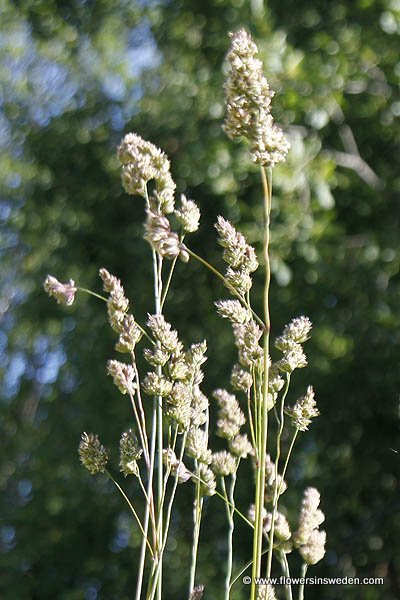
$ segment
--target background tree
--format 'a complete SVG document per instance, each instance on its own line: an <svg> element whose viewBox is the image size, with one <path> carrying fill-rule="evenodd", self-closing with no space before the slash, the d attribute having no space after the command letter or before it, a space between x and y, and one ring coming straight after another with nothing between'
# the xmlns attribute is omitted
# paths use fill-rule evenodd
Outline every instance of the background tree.
<svg viewBox="0 0 400 600"><path fill-rule="evenodd" d="M287 164L275 170L272 250L273 254L272 318L276 334L292 314L308 314L316 326L308 351L321 417L298 448L291 471L293 495L287 498L294 516L303 487L312 482L322 491L322 507L327 516L328 555L316 572L320 575L386 576L385 587L362 587L362 598L391 600L399 596L399 523L398 442L399 345L399 158L398 40L400 8L395 0L346 2L270 1L197 1L158 3L107 2L31 0L4 3L1 27L1 164L2 276L0 337L2 382L1 429L4 451L0 462L2 598L131 598L135 579L135 561L140 541L120 500L103 479L89 479L78 463L76 449L82 429L97 431L107 446L114 446L130 419L129 405L121 401L104 372L113 347L102 305L82 297L72 308L61 310L42 293L42 281L48 272L98 290L97 269L103 265L123 280L138 317L145 317L149 287L146 246L140 243L143 217L142 205L123 194L113 153L124 132L133 129L168 152L179 191L195 198L203 210L202 227L192 243L216 263L219 259L212 228L219 213L240 224L252 244L262 240L258 170L252 169L242 148L229 141L220 129L223 116L223 59L229 44L227 32L244 25L253 32L268 68L268 77L277 93L275 116L291 136L292 148ZM227 378L233 359L228 328L216 318L211 301L222 294L220 285L192 262L179 268L168 316L191 341L207 337L210 346L206 385L210 391ZM198 572L215 598L222 587L222 506L207 512ZM185 597L185 556L191 543L185 516L192 508L182 493L180 511L173 525L165 574L171 597ZM308 598L342 598L343 589L309 587ZM251 556L240 525L237 534L244 537L237 567ZM345 597L358 598L359 588L348 587ZM247 503L247 489L238 489L238 502ZM238 584L237 599L246 597Z"/></svg>

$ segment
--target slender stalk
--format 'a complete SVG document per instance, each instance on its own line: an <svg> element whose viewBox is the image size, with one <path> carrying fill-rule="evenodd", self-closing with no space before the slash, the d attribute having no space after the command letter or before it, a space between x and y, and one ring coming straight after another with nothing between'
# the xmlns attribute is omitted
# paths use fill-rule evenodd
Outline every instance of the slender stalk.
<svg viewBox="0 0 400 600"><path fill-rule="evenodd" d="M279 421L279 426L277 434L277 439L275 467L275 478L274 487L273 506L271 524L269 544L269 549L267 561L267 577L269 577L271 572L275 524L276 516L278 507L280 486L278 491L279 479L279 463L281 451L281 440L284 427L284 411L285 399L286 399L290 384L290 374L288 373L284 392L281 399Z"/></svg>
<svg viewBox="0 0 400 600"><path fill-rule="evenodd" d="M253 563L253 562L252 558L239 572L232 580L231 583L230 588L234 587L233 586L245 572ZM267 549L262 552L262 556L267 553Z"/></svg>
<svg viewBox="0 0 400 600"><path fill-rule="evenodd" d="M251 307L245 298L238 293L237 290L230 285L229 284L223 274L221 273L214 267L204 259L191 250L186 246L184 246L185 250L194 258L209 269L212 273L218 277L230 291L234 295L238 298L243 305L251 312L254 318L265 331L265 325L261 318L259 317Z"/></svg>
<svg viewBox="0 0 400 600"><path fill-rule="evenodd" d="M158 556L157 566L154 573L152 581L150 581L150 590L147 596L147 600L153 600L157 585L160 580L160 572L162 568L162 560L168 536L172 509L178 483L178 469L177 469L171 494L166 513L164 534L162 540L162 544ZM184 452L186 443L187 432L183 433L182 445L179 460L181 463Z"/></svg>
<svg viewBox="0 0 400 600"><path fill-rule="evenodd" d="M195 462L197 478L195 488L195 495L193 513L193 539L191 561L189 584L189 597L195 586L195 579L200 532L203 503L203 498L200 494L200 488L199 467L197 459Z"/></svg>
<svg viewBox="0 0 400 600"><path fill-rule="evenodd" d="M88 294L101 300L107 302L107 298L92 291L88 289L80 287L77 287L77 290Z"/></svg>
<svg viewBox="0 0 400 600"><path fill-rule="evenodd" d="M254 600L256 596L256 589L255 578L260 577L261 569L262 542L263 536L263 526L262 513L264 505L264 494L266 463L267 440L268 428L268 392L269 370L269 345L270 325L269 302L269 293L271 273L270 272L269 245L270 232L269 234L272 190L272 172L269 168L266 173L265 169L261 167L261 174L264 194L264 245L263 250L265 266L265 276L263 302L263 307L265 328L263 350L263 379L260 422L259 456L260 464L257 474L255 506L256 520L253 544L253 563L252 576L251 599Z"/></svg>
<svg viewBox="0 0 400 600"><path fill-rule="evenodd" d="M149 549L151 555L153 555L153 552L142 524L139 517L136 512L132 504L122 488L114 478L108 470L105 470L106 473L111 481L112 481L123 497L128 505L134 517L137 522L142 535Z"/></svg>
<svg viewBox="0 0 400 600"><path fill-rule="evenodd" d="M227 502L226 507L228 522L228 550L227 565L225 583L225 600L229 600L230 596L232 574L233 558L233 544L234 522L234 509L235 505L234 496L234 492L237 475L237 469L231 477L229 492L229 500L228 497L224 477L221 478L222 489ZM239 461L237 467L239 466Z"/></svg>
<svg viewBox="0 0 400 600"><path fill-rule="evenodd" d="M226 505L226 503L230 506L231 506L234 511L247 525L253 529L255 528L253 524L250 520L246 518L240 510L238 510L236 506L232 506L230 502L225 498L223 494L222 494L216 490L214 494L223 500ZM191 475L192 478L197 479L202 483L206 485L206 482L199 477L194 473L189 471Z"/></svg>
<svg viewBox="0 0 400 600"><path fill-rule="evenodd" d="M283 574L286 578L290 578L290 574L289 565L287 559L286 553L280 550L279 555L279 559L281 566ZM292 593L291 585L287 582L285 582L285 594L286 600L293 600Z"/></svg>
<svg viewBox="0 0 400 600"><path fill-rule="evenodd" d="M281 484L278 495L280 496L282 492L282 488L287 469L289 462L294 446L294 445L299 431L300 430L296 429L294 434L289 448L284 466L282 473Z"/></svg>
<svg viewBox="0 0 400 600"><path fill-rule="evenodd" d="M300 583L298 596L298 600L304 600L304 591L305 585L304 580L306 576L307 568L308 570L308 565L307 563L303 563L301 569L301 573L300 577L303 578L303 583Z"/></svg>
<svg viewBox="0 0 400 600"><path fill-rule="evenodd" d="M150 500L153 500L153 478L155 458L156 436L156 423L157 415L155 410L153 410L151 441L150 442L150 466L148 474L148 480L147 495ZM140 555L135 600L140 600L141 596L146 555L146 547L145 538L142 538L141 550ZM144 527L144 530L147 538L150 513L150 503L146 504ZM156 539L154 539L154 544L156 547Z"/></svg>

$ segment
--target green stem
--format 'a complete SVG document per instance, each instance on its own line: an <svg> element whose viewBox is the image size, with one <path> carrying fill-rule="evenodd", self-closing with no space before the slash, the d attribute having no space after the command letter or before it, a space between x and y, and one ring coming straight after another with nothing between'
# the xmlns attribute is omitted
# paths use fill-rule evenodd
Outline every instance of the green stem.
<svg viewBox="0 0 400 600"><path fill-rule="evenodd" d="M161 547L158 556L157 565L151 582L150 583L150 590L146 600L153 600L157 585L160 580L160 572L162 568L162 560L168 536L172 509L178 483L178 475L179 469L177 469L175 476L174 483L167 509L165 521L165 528ZM183 436L181 450L179 458L179 463L181 463L185 449L187 433L186 431Z"/></svg>
<svg viewBox="0 0 400 600"><path fill-rule="evenodd" d="M269 249L270 227L270 218L272 191L272 171L268 168L268 175L262 167L261 172L264 195L264 245L263 249L265 266L265 277L263 301L264 317L265 328L263 350L263 384L262 389L260 435L259 444L259 455L260 465L257 474L255 507L256 515L256 524L253 543L253 563L252 576L251 599L255 600L256 594L256 589L255 578L260 577L261 571L262 540L263 538L263 522L262 515L264 504L264 495L266 464L267 441L268 429L268 393L269 371L269 345L270 325L269 302L269 292L271 275L270 268Z"/></svg>
<svg viewBox="0 0 400 600"><path fill-rule="evenodd" d="M274 487L273 506L271 524L269 544L269 549L267 563L267 577L270 577L272 565L274 535L275 523L278 507L280 486L278 491L279 479L279 463L281 451L281 440L284 427L284 411L285 399L286 399L290 384L290 373L287 374L286 386L283 394L281 400L279 420L279 427L277 435L276 457L275 464L275 478Z"/></svg>
<svg viewBox="0 0 400 600"><path fill-rule="evenodd" d="M234 496L234 492L237 475L237 470L231 475L231 482L229 492L229 500L228 497L224 477L221 478L222 489L227 502L226 507L228 522L228 550L227 565L225 583L225 600L229 600L231 587L232 570L233 562L233 544L234 522L234 509L235 505ZM239 461L237 467L239 466Z"/></svg>
<svg viewBox="0 0 400 600"><path fill-rule="evenodd" d="M144 527L146 538L142 538L141 550L140 555L135 600L140 600L141 596L146 555L146 543L150 513L150 504L146 504ZM147 495L150 501L154 503L153 486L153 480L155 457L156 435L156 419L157 417L155 409L153 411L151 440L150 443L150 467L148 473L148 480ZM156 537L156 531L154 527L153 531L154 533L154 546L157 542ZM152 555L152 559L154 560L154 555Z"/></svg>
<svg viewBox="0 0 400 600"><path fill-rule="evenodd" d="M197 562L198 549L203 505L203 498L200 494L199 466L197 459L195 462L197 478L195 488L195 495L193 513L193 538L190 573L189 586L189 597L195 586L195 578Z"/></svg>
<svg viewBox="0 0 400 600"><path fill-rule="evenodd" d="M304 593L305 583L303 582L304 583L300 583L299 589L298 600L304 600ZM300 577L305 579L307 570L308 569L308 565L307 563L303 563L301 569L301 573Z"/></svg>
<svg viewBox="0 0 400 600"><path fill-rule="evenodd" d="M284 577L286 578L290 578L290 574L289 565L287 559L286 553L280 550L279 554L279 558L283 573ZM291 584L285 582L285 592L286 600L293 600L292 595L292 591Z"/></svg>
<svg viewBox="0 0 400 600"><path fill-rule="evenodd" d="M109 478L114 484L117 488L125 500L129 507L134 517L137 522L144 540L145 539L151 555L153 555L153 552L144 529L141 522L139 517L136 512L132 504L122 488L107 469L105 471Z"/></svg>
<svg viewBox="0 0 400 600"><path fill-rule="evenodd" d="M237 290L230 285L222 273L221 273L214 267L204 259L191 250L186 246L183 247L189 254L191 256L197 260L207 268L215 275L220 279L233 295L237 297L242 304L250 311L254 318L259 324L265 331L265 325L261 318L259 317L251 307L245 298L238 293Z"/></svg>
<svg viewBox="0 0 400 600"><path fill-rule="evenodd" d="M92 291L88 289L80 287L77 287L77 290L88 294L97 298L103 301L107 302L107 298Z"/></svg>
<svg viewBox="0 0 400 600"><path fill-rule="evenodd" d="M289 462L299 430L297 429L296 429L291 442L286 459L282 473L281 482L281 486L279 490L279 497L282 493L282 488L285 476Z"/></svg>

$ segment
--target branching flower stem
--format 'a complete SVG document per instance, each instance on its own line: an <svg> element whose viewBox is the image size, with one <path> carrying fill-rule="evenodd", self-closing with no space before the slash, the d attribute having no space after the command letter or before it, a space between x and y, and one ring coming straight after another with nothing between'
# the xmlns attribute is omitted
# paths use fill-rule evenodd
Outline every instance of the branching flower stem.
<svg viewBox="0 0 400 600"><path fill-rule="evenodd" d="M193 538L190 573L189 584L189 598L195 586L195 576L196 572L198 549L203 505L203 498L200 493L200 488L201 484L199 476L199 465L197 460L195 460L196 474L197 476L195 488L195 495L193 513Z"/></svg>
<svg viewBox="0 0 400 600"><path fill-rule="evenodd" d="M305 584L304 579L305 581L306 573L308 568L308 564L304 562L302 565L301 569L301 573L300 577L302 578L303 583L301 583L299 587L298 600L304 600L304 590Z"/></svg>
<svg viewBox="0 0 400 600"><path fill-rule="evenodd" d="M134 517L137 522L143 538L150 552L151 556L153 556L153 551L149 542L147 538L147 535L138 515L129 499L125 493L122 488L106 468L105 472L109 478L113 483L121 494L128 505Z"/></svg>
<svg viewBox="0 0 400 600"><path fill-rule="evenodd" d="M286 578L290 578L290 573L289 566L286 554L282 549L280 552L279 550L279 559L281 566L283 574ZM293 600L292 593L291 584L287 583L285 583L285 594L286 600Z"/></svg>
<svg viewBox="0 0 400 600"><path fill-rule="evenodd" d="M221 273L207 261L197 254L191 250L186 246L183 248L194 258L202 264L221 280L234 296L236 296L241 303L251 312L254 318L262 328L264 331L266 327L265 324L259 316L255 312L251 307L247 301L242 295L237 292L237 290L230 285L222 273Z"/></svg>
<svg viewBox="0 0 400 600"><path fill-rule="evenodd" d="M233 544L234 522L235 502L234 497L234 493L237 475L237 470L231 475L231 480L229 490L229 497L226 489L225 478L221 477L221 485L223 490L223 494L226 500L226 508L228 523L228 552L225 585L225 600L229 600L230 596L232 574L233 558ZM237 467L239 466L239 460Z"/></svg>
<svg viewBox="0 0 400 600"><path fill-rule="evenodd" d="M269 249L271 200L272 196L272 172L271 168L265 169L261 167L261 174L263 187L264 205L264 245L263 249L265 266L264 298L263 303L265 328L263 350L263 381L259 429L260 435L258 442L258 454L260 463L257 472L256 487L255 510L256 516L253 549L253 559L251 600L255 600L256 594L255 578L260 577L263 533L263 524L262 515L264 504L264 495L266 464L267 438L268 432L268 391L269 369L269 347L270 325L269 303L270 269Z"/></svg>
<svg viewBox="0 0 400 600"><path fill-rule="evenodd" d="M281 398L279 421L279 426L277 434L276 445L275 476L273 504L269 544L268 558L267 561L267 577L270 577L272 562L273 548L275 523L279 499L279 493L280 489L278 489L279 483L279 463L281 452L281 440L284 427L284 410L285 402L290 384L290 374L288 373L287 375L285 388Z"/></svg>

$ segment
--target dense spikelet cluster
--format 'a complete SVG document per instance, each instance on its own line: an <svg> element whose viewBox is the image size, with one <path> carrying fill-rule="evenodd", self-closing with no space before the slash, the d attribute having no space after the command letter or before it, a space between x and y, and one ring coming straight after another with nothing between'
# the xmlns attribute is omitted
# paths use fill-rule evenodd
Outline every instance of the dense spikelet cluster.
<svg viewBox="0 0 400 600"><path fill-rule="evenodd" d="M120 470L125 476L125 477L131 474L138 475L139 472L137 462L140 458L143 452L138 443L138 441L132 429L127 430L129 431L122 433L119 444L120 460L119 462Z"/></svg>
<svg viewBox="0 0 400 600"><path fill-rule="evenodd" d="M168 218L164 215L152 210L147 210L147 219L145 225L145 233L144 237L150 244L154 250L156 252L162 257L171 260L180 257L183 262L188 262L189 258L189 254L181 243L178 234L172 231Z"/></svg>
<svg viewBox="0 0 400 600"><path fill-rule="evenodd" d="M219 216L215 225L217 231L219 235L218 240L220 245L224 248L223 253L223 259L228 265L225 278L228 289L233 290L243 296L249 291L252 285L251 273L257 269L258 263L254 248L248 244L244 236L234 228L232 224L221 216Z"/></svg>
<svg viewBox="0 0 400 600"><path fill-rule="evenodd" d="M136 385L134 381L135 377L135 371L133 366L116 360L109 360L107 364L107 371L108 375L112 376L114 383L121 393L125 395L127 393L132 395L135 393Z"/></svg>
<svg viewBox="0 0 400 600"><path fill-rule="evenodd" d="M239 361L242 366L246 368L257 367L261 368L262 364L261 363L263 354L263 350L258 343L262 335L262 330L253 319L252 319L242 325L236 324L233 325L233 331L235 340L235 344L238 349Z"/></svg>
<svg viewBox="0 0 400 600"><path fill-rule="evenodd" d="M73 304L77 290L75 283L71 278L68 283L63 283L59 282L56 278L48 274L43 284L44 289L49 296L54 297L59 304L63 304L69 306Z"/></svg>
<svg viewBox="0 0 400 600"><path fill-rule="evenodd" d="M170 470L173 475L178 477L178 483L184 483L190 479L191 474L185 466L184 463L177 458L175 452L170 448L163 450L163 461L166 466Z"/></svg>
<svg viewBox="0 0 400 600"><path fill-rule="evenodd" d="M195 587L190 594L188 600L200 600L202 599L205 587L204 585L199 585Z"/></svg>
<svg viewBox="0 0 400 600"><path fill-rule="evenodd" d="M141 332L132 315L126 315L129 308L129 302L125 295L125 292L120 280L115 276L110 274L105 268L100 268L99 275L103 282L103 290L108 293L107 306L108 315L110 324L113 330L121 335L116 348L120 352L133 351L134 347L141 336Z"/></svg>
<svg viewBox="0 0 400 600"><path fill-rule="evenodd" d="M211 462L213 471L216 475L221 476L228 476L232 474L236 471L238 464L237 458L235 458L229 451L222 450L212 454L212 458Z"/></svg>
<svg viewBox="0 0 400 600"><path fill-rule="evenodd" d="M208 407L208 400L201 391L199 386L203 378L202 365L206 359L205 355L207 347L205 342L193 345L185 351L177 333L165 319L163 315L149 315L147 324L156 343L151 349L147 348L144 352L145 360L155 367L163 367L163 373L148 372L143 382L143 390L150 395L157 395L166 398L165 413L169 419L177 423L181 432L191 428L198 428L206 422Z"/></svg>
<svg viewBox="0 0 400 600"><path fill-rule="evenodd" d="M300 431L306 431L312 419L316 417L320 414L316 406L314 395L314 391L312 386L308 386L306 394L298 399L294 406L287 409L287 413L291 418L293 426Z"/></svg>
<svg viewBox="0 0 400 600"><path fill-rule="evenodd" d="M249 310L242 305L240 301L236 300L221 300L214 302L217 309L218 314L223 318L229 319L231 323L236 324L244 324L251 318L251 314Z"/></svg>
<svg viewBox="0 0 400 600"><path fill-rule="evenodd" d="M256 600L277 600L274 587L269 584L264 585L260 583L257 587L257 591Z"/></svg>
<svg viewBox="0 0 400 600"><path fill-rule="evenodd" d="M135 133L128 133L122 140L117 153L119 159L122 165L122 181L125 191L129 194L140 195L147 198L147 184L151 181L155 181L155 186L154 195L151 199L151 203L163 214L167 214L173 212L174 208L174 196L176 186L172 178L170 171L170 163L167 157L161 150L151 143L145 140Z"/></svg>
<svg viewBox="0 0 400 600"><path fill-rule="evenodd" d="M275 517L274 526L274 533L276 537L278 542L287 542L291 537L291 532L289 524L285 515L277 510ZM268 512L265 517L263 521L263 533L267 538L271 529L272 523L272 513Z"/></svg>
<svg viewBox="0 0 400 600"><path fill-rule="evenodd" d="M181 205L179 209L175 210L175 215L180 223L182 227L183 233L191 233L197 231L199 227L200 216L200 211L196 203L192 200L187 199L185 195L182 194L181 199Z"/></svg>
<svg viewBox="0 0 400 600"><path fill-rule="evenodd" d="M225 131L231 139L244 138L249 142L253 161L259 164L272 167L277 163L284 161L290 145L281 129L274 124L270 109L271 101L274 95L263 73L263 66L261 61L254 56L258 54L258 49L250 35L244 28L235 33L231 33L231 47L227 57L229 65L229 74L225 85L226 105L226 116L224 126Z"/></svg>
<svg viewBox="0 0 400 600"><path fill-rule="evenodd" d="M200 496L213 496L216 492L216 478L214 473L211 468L204 464L205 463L200 463L199 466L200 490ZM195 482L198 477L194 476L192 478Z"/></svg>
<svg viewBox="0 0 400 600"><path fill-rule="evenodd" d="M218 389L213 392L213 397L217 400L219 408L217 424L217 435L229 440L235 437L239 433L241 426L245 424L246 420L243 411L242 411L236 398L233 394L229 394L225 389Z"/></svg>
<svg viewBox="0 0 400 600"><path fill-rule="evenodd" d="M295 543L304 561L308 564L315 564L321 560L325 554L326 532L319 530L319 526L325 519L323 512L319 509L320 497L319 491L314 488L310 487L305 490L301 507L298 528L293 537Z"/></svg>
<svg viewBox="0 0 400 600"><path fill-rule="evenodd" d="M296 369L307 366L307 359L301 344L307 340L312 327L311 321L306 317L302 316L294 319L284 328L283 334L275 339L275 346L283 353L283 357L274 365L275 370L288 373L292 373Z"/></svg>
<svg viewBox="0 0 400 600"><path fill-rule="evenodd" d="M276 467L269 454L267 454L266 459L266 467L265 490L265 500L267 503L273 501L275 490L276 482L277 478L277 486L278 496L284 493L287 489L287 485L285 481L279 473L276 473Z"/></svg>
<svg viewBox="0 0 400 600"><path fill-rule="evenodd" d="M98 436L91 433L88 435L85 431L82 435L78 450L79 455L81 462L86 469L93 475L104 472L108 462L108 455L106 450L99 440Z"/></svg>

